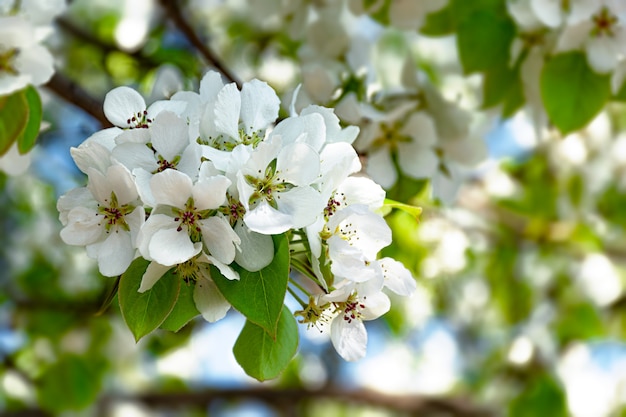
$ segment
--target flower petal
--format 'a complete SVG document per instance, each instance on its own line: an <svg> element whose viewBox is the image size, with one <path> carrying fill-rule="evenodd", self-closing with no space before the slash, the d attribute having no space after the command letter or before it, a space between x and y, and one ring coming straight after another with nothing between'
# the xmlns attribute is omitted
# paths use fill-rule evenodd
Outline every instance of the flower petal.
<svg viewBox="0 0 626 417"><path fill-rule="evenodd" d="M196 307L206 321L211 322L216 322L224 317L230 308L230 304L226 300L221 294L213 282L204 278L198 278L194 290L193 297Z"/></svg>
<svg viewBox="0 0 626 417"><path fill-rule="evenodd" d="M367 333L364 325L361 320L345 320L343 315L339 315L331 322L331 340L334 347L338 354L346 361L355 361L364 357L366 353L367 343Z"/></svg>
<svg viewBox="0 0 626 417"><path fill-rule="evenodd" d="M125 86L121 86L114 89L107 93L105 97L103 107L105 115L110 122L119 127L130 127L129 119L135 116L139 113L143 114L146 107L145 101L139 93L131 88Z"/></svg>

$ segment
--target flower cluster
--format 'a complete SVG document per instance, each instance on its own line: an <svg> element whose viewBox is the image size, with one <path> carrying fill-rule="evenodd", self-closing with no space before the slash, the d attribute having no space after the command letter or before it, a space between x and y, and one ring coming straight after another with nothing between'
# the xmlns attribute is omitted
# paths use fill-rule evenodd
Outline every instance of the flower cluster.
<svg viewBox="0 0 626 417"><path fill-rule="evenodd" d="M531 33L540 31L545 28L558 31L558 38L556 42L554 52L560 52L572 50L584 50L589 64L597 73L606 73L614 71L626 53L626 6L623 2L615 0L579 0L568 2L562 2L539 0L509 0L508 4L510 13L521 27L523 32Z"/></svg>
<svg viewBox="0 0 626 417"><path fill-rule="evenodd" d="M65 9L65 0L44 1L40 0L24 0L16 2L1 2L0 11L0 96L6 95L22 89L28 85L38 86L48 81L54 72L52 54L40 43L52 33L51 25L52 19Z"/></svg>
<svg viewBox="0 0 626 417"><path fill-rule="evenodd" d="M177 276L194 286L195 305L208 322L222 318L231 307L214 284L208 265L214 265L227 280L240 279L234 264L249 271L258 271L271 264L274 254L272 235L285 234L292 237L292 245L304 246L305 261L293 257L292 265L317 285L300 315L303 322L317 324L320 319L332 318L331 338L339 354L351 361L365 354L366 335L362 320L374 319L389 310L390 302L383 288L408 296L416 286L410 272L394 259L377 259L378 251L391 243L391 231L379 213L385 194L382 188L368 178L356 175L362 167L352 144L358 133L356 126L342 128L332 109L311 105L276 124L281 101L267 83L252 79L239 90L234 83L225 85L217 72L208 72L201 81L199 93L183 91L147 107L141 95L129 87L119 87L106 94L103 111L114 127L97 132L70 153L77 165L88 177L88 186L72 190L59 199L58 208L63 228L60 235L67 244L86 246L88 256L97 259L100 272L108 277L123 274L137 256L150 261L141 281L140 292L148 291L167 271L175 269Z"/></svg>

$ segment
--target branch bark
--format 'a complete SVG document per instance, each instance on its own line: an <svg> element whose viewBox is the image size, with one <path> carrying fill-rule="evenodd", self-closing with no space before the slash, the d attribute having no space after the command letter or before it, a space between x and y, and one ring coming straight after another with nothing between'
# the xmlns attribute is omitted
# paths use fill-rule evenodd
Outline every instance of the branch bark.
<svg viewBox="0 0 626 417"><path fill-rule="evenodd" d="M176 26L184 35L189 41L211 65L215 67L228 81L233 82L241 89L242 83L238 78L206 44L198 35L184 17L181 12L178 2L174 0L161 0L160 2L166 14Z"/></svg>
<svg viewBox="0 0 626 417"><path fill-rule="evenodd" d="M105 116L103 109L103 102L91 96L79 85L57 71L50 81L43 86L58 95L58 96L82 109L99 121L103 128L107 128L113 126Z"/></svg>
<svg viewBox="0 0 626 417"><path fill-rule="evenodd" d="M369 390L345 390L333 388L327 388L315 390L297 389L273 389L252 387L248 389L214 389L185 393L146 393L135 396L108 396L102 399L107 404L113 404L119 402L137 402L149 408L157 409L168 408L205 408L214 401L227 400L256 399L277 407L293 406L311 400L316 401L322 399L332 400L345 404L352 404L360 406L368 406L426 417L445 416L468 417L487 417L496 416L496 411L472 404L467 399L423 396L417 395L389 395Z"/></svg>

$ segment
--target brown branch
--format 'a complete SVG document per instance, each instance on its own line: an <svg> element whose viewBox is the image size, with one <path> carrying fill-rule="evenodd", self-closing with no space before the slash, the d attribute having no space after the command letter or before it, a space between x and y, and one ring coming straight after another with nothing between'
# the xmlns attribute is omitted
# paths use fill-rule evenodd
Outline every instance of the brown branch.
<svg viewBox="0 0 626 417"><path fill-rule="evenodd" d="M113 126L105 116L103 109L103 102L98 100L87 93L82 87L58 72L43 86L47 88L63 99L79 107L99 121L101 125L105 128Z"/></svg>
<svg viewBox="0 0 626 417"><path fill-rule="evenodd" d="M133 58L142 66L148 68L155 68L163 63L143 54L141 50L134 52L125 51L112 44L106 42L96 36L87 30L84 29L66 17L62 16L55 20L55 21L59 28L71 36L91 45L95 46L105 53L120 53Z"/></svg>
<svg viewBox="0 0 626 417"><path fill-rule="evenodd" d="M495 411L474 405L465 399L423 396L419 395L389 395L369 390L345 390L329 388L316 390L294 389L279 389L257 388L235 389L209 390L184 393L147 393L134 396L108 396L103 398L104 402L109 404L121 401L138 402L147 407L154 408L180 408L184 407L205 408L216 400L255 399L280 407L291 406L311 400L327 399L349 404L370 406L418 415L422 417L435 416L478 417L488 417L496 415Z"/></svg>
<svg viewBox="0 0 626 417"><path fill-rule="evenodd" d="M221 60L200 38L191 26L183 16L179 8L179 3L175 0L161 0L160 2L167 16L173 21L176 26L185 36L189 41L211 65L215 67L228 81L233 82L241 89L242 83L235 75Z"/></svg>

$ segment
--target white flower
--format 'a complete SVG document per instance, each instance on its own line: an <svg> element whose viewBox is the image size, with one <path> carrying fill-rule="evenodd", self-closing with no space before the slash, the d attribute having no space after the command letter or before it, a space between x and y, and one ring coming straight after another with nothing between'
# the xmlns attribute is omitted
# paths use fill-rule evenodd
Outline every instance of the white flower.
<svg viewBox="0 0 626 417"><path fill-rule="evenodd" d="M623 21L614 10L602 4L600 8L596 7L595 13L589 15L587 19L566 27L563 31L557 44L556 51L567 51L573 49L582 49L586 51L588 63L597 73L604 73L612 71L617 67L618 61L626 56L626 28Z"/></svg>
<svg viewBox="0 0 626 417"><path fill-rule="evenodd" d="M135 257L135 245L136 237L144 221L145 216L143 207L138 205L138 193L132 177L126 168L120 165L111 165L104 174L93 168L88 170L89 180L87 188L75 189L60 198L57 206L60 213L60 219L65 227L61 230L61 237L67 244L85 246L89 256L98 260L99 270L104 276L117 276L125 271Z"/></svg>
<svg viewBox="0 0 626 417"><path fill-rule="evenodd" d="M367 333L363 321L376 319L386 313L390 307L389 297L381 291L382 279L375 279L362 283L356 283L344 280L333 292L320 296L317 304L332 303L336 315L331 324L331 340L335 349L341 357L348 361L359 360L365 356L367 345Z"/></svg>
<svg viewBox="0 0 626 417"><path fill-rule="evenodd" d="M262 142L257 146L247 162L238 173L238 189L241 202L246 210L244 221L251 230L264 234L279 234L291 229L298 229L311 224L325 205L318 191L309 185L316 180L319 173L319 156L312 147L305 143L291 143L283 147L281 138L275 134L269 142Z"/></svg>
<svg viewBox="0 0 626 417"><path fill-rule="evenodd" d="M140 232L137 241L138 249L145 259L152 260L162 265L169 266L185 262L198 254L202 248L201 241L206 247L210 255L224 264L230 264L235 258L235 246L241 241L230 226L228 220L218 213L210 213L226 201L226 190L231 182L223 176L216 176L208 178L200 178L194 185L187 174L169 169L154 175L150 181L150 186L157 205Z"/></svg>
<svg viewBox="0 0 626 417"><path fill-rule="evenodd" d="M239 279L238 273L228 266L222 263L215 258L200 251L200 254L181 264L174 266L176 275L186 283L180 285L194 285L193 297L196 307L206 321L214 322L224 317L230 308L230 304L226 300L219 291L212 279L210 272L209 265L213 264L219 269L222 275L231 280ZM151 262L148 266L144 274L138 291L142 293L151 289L158 280L173 267L161 265L156 262Z"/></svg>
<svg viewBox="0 0 626 417"><path fill-rule="evenodd" d="M328 254L331 264L331 271L335 276L357 282L363 282L374 278L378 272L370 266L375 263L378 252L391 243L391 230L387 224L381 216L370 211L366 205L354 204L331 215L323 232L325 240L328 246Z"/></svg>
<svg viewBox="0 0 626 417"><path fill-rule="evenodd" d="M125 86L121 86L109 91L105 96L103 107L106 118L114 125L127 131L120 134L116 141L117 143L132 142L147 143L149 139L148 133L142 129L147 129L161 111L167 110L180 115L185 110L187 103L183 101L173 100L166 100L156 101L147 108L144 98L136 91L131 88Z"/></svg>
<svg viewBox="0 0 626 417"><path fill-rule="evenodd" d="M36 86L46 83L54 73L53 62L53 57L47 49L38 43L38 39L35 36L35 29L29 22L18 16L0 17L0 96L9 94L20 90L30 84Z"/></svg>
<svg viewBox="0 0 626 417"><path fill-rule="evenodd" d="M201 159L201 146L194 142L190 142L188 138L188 127L185 121L170 111L161 111L146 129L150 141L149 145L145 143L127 142L118 144L112 151L112 156L118 161L127 167L136 176L139 190L143 201L150 206L154 206L155 202L150 190L149 184L152 175L167 169L175 169L188 175L192 180L197 177Z"/></svg>

